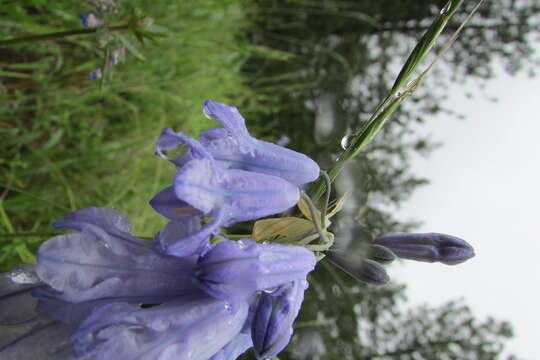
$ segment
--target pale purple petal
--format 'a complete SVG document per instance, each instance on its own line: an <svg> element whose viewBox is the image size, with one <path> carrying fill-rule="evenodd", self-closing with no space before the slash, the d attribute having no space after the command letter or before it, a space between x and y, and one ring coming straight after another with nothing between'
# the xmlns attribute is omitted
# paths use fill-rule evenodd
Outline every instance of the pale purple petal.
<svg viewBox="0 0 540 360"><path fill-rule="evenodd" d="M253 342L249 333L239 333L236 337L217 353L208 360L235 360L241 355L253 346Z"/></svg>
<svg viewBox="0 0 540 360"><path fill-rule="evenodd" d="M433 233L418 233L416 234L391 234L382 236L374 240L375 244L381 245L389 249L399 257L412 260L427 262L440 262L449 265L453 265L461 263L475 256L473 247L465 241L459 238L445 234Z"/></svg>
<svg viewBox="0 0 540 360"><path fill-rule="evenodd" d="M35 360L71 359L71 347L69 341L70 328L45 315L37 305L37 300L30 294L33 290L43 287L39 280L33 274L32 265L20 267L11 272L0 275L0 359Z"/></svg>
<svg viewBox="0 0 540 360"><path fill-rule="evenodd" d="M54 222L53 227L60 229L69 229L86 233L107 243L116 253L129 255L135 251L144 251L152 246L151 242L140 239L134 236L130 232L130 225L128 220L125 216L113 209L104 207L90 207L77 210Z"/></svg>
<svg viewBox="0 0 540 360"><path fill-rule="evenodd" d="M217 298L227 300L234 304L240 301L245 301L257 291L273 289L289 282L305 278L307 274L314 268L316 261L312 252L303 247L297 246L274 244L257 244L247 239L239 241L224 241L215 245L204 255L199 260L195 273L197 284L210 295Z"/></svg>
<svg viewBox="0 0 540 360"><path fill-rule="evenodd" d="M250 136L245 125L245 121L236 108L228 105L207 99L202 110L207 116L211 116L220 121L230 136L229 137L221 136L206 142L205 147L219 163L229 167L277 176L297 185L302 185L317 179L320 171L318 164L305 155L272 143L258 140Z"/></svg>
<svg viewBox="0 0 540 360"><path fill-rule="evenodd" d="M161 191L150 200L150 204L155 211L164 216L170 219L177 219L188 216L192 217L197 215L201 215L200 211L190 206L186 203L178 199L174 191L174 188L172 187L168 187Z"/></svg>
<svg viewBox="0 0 540 360"><path fill-rule="evenodd" d="M40 247L37 259L37 272L40 278L54 289L63 293L61 297L64 301L77 302L104 299L120 299L145 303L161 302L192 290L190 275L194 266L192 260L176 258L158 253L152 248L125 247L120 254L108 243L89 234L83 233L75 233L55 237L47 241Z"/></svg>
<svg viewBox="0 0 540 360"><path fill-rule="evenodd" d="M304 297L304 293L308 283L304 280L297 280L292 283L283 286L273 293L262 293L252 324L252 336L255 352L257 359L268 359L274 357L286 347L290 340L293 333L293 324L300 310Z"/></svg>
<svg viewBox="0 0 540 360"><path fill-rule="evenodd" d="M188 257L201 255L209 245L209 240L211 235L217 233L220 225L224 222L224 208L221 208L215 219L201 227L200 224L200 216L195 219L186 217L181 219L174 220L165 226L156 236L156 246L160 252L177 257Z"/></svg>
<svg viewBox="0 0 540 360"><path fill-rule="evenodd" d="M156 359L165 360L187 359L194 360L206 360L215 354L238 335L247 317L248 304L240 305L234 313L225 301L217 300L200 293L195 293L161 305L144 309L122 303L109 304L98 309L85 321L71 339L78 355L94 355L96 360L125 359L152 360Z"/></svg>
<svg viewBox="0 0 540 360"><path fill-rule="evenodd" d="M285 211L297 203L300 195L298 187L278 177L240 170L228 169L216 169L210 161L205 160L193 160L180 169L174 179L174 187L177 197L209 216L215 216L221 208L226 208L226 218L223 225L227 226L237 222L255 219Z"/></svg>

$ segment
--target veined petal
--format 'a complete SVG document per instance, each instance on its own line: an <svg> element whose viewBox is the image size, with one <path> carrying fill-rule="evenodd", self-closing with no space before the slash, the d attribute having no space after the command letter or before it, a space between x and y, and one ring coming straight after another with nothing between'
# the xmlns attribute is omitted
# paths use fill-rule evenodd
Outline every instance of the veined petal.
<svg viewBox="0 0 540 360"><path fill-rule="evenodd" d="M206 148L218 162L225 164L229 167L262 173L277 176L297 185L302 185L317 179L320 171L318 164L305 155L272 143L261 141L251 137L246 127L244 119L235 107L210 100L206 100L203 109L204 114L215 118L223 125L229 136L221 134L203 142Z"/></svg>
<svg viewBox="0 0 540 360"><path fill-rule="evenodd" d="M284 285L276 291L272 293L262 293L258 305L252 324L252 336L255 352L257 359L268 359L274 357L285 348L289 342L293 332L292 326L300 310L304 297L304 293L308 283L303 279Z"/></svg>
<svg viewBox="0 0 540 360"><path fill-rule="evenodd" d="M107 243L116 253L129 255L137 251L145 251L153 245L149 242L138 238L130 233L130 225L128 220L125 216L113 209L104 207L88 207L73 212L54 222L53 226L58 229L66 229L78 231L86 233Z"/></svg>
<svg viewBox="0 0 540 360"><path fill-rule="evenodd" d="M71 338L78 356L93 355L96 360L125 359L150 360L171 360L175 359L198 360L206 360L215 354L238 335L247 317L248 305L243 303L234 313L226 302L214 299L201 293L192 293L165 304L145 309L123 303L108 304L94 311Z"/></svg>
<svg viewBox="0 0 540 360"><path fill-rule="evenodd" d="M29 277L33 277L33 265L18 268L11 272L0 275L0 359L32 360L67 360L73 358L69 341L69 335L72 330L69 326L63 324L45 315L37 305L37 300L30 294L35 289L43 287L39 279L28 281Z"/></svg>
<svg viewBox="0 0 540 360"><path fill-rule="evenodd" d="M194 264L191 259L182 259L160 254L150 247L138 248L134 251L130 251L131 247L122 248L122 252L116 252L114 247L108 243L89 234L83 233L76 233L53 237L40 246L38 255L37 272L40 278L54 289L63 293L60 299L71 302L78 302L103 299L124 299L128 301L147 303L161 302L184 293L192 289L190 277Z"/></svg>
<svg viewBox="0 0 540 360"><path fill-rule="evenodd" d="M205 254L199 260L195 273L195 277L198 285L213 297L230 301L234 304L246 300L257 291L273 289L289 282L305 278L307 274L314 268L316 261L312 252L303 247L287 245L271 244L257 244L247 239L237 241L224 241L215 245Z"/></svg>
<svg viewBox="0 0 540 360"><path fill-rule="evenodd" d="M206 215L215 216L220 208L226 207L225 221L223 225L227 226L237 222L255 219L285 211L297 203L300 196L298 187L276 176L266 175L241 170L227 169L215 169L210 161L204 159L200 160L192 160L179 170L174 179L174 187L177 197L198 209Z"/></svg>

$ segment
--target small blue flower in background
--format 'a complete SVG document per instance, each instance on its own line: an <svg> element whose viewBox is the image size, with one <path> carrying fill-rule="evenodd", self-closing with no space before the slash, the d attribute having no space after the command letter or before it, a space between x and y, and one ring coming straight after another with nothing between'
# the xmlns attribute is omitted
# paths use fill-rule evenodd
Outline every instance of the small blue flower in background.
<svg viewBox="0 0 540 360"><path fill-rule="evenodd" d="M87 13L85 14L81 14L80 16L81 22L84 27L96 27L104 24L102 20L97 18L93 13Z"/></svg>
<svg viewBox="0 0 540 360"><path fill-rule="evenodd" d="M88 74L88 78L91 80L97 80L101 78L102 76L102 70L98 68L92 71Z"/></svg>

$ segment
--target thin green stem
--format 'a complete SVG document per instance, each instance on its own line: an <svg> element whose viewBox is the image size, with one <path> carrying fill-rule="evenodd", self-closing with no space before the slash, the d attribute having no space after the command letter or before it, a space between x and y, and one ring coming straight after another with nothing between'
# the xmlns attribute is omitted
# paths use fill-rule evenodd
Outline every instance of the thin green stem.
<svg viewBox="0 0 540 360"><path fill-rule="evenodd" d="M0 233L0 238L7 238L28 237L49 237L59 235L62 233L58 232L34 232L22 233L18 233L12 232L14 233Z"/></svg>
<svg viewBox="0 0 540 360"><path fill-rule="evenodd" d="M332 181L329 176L327 172L323 170L320 172L323 177L325 181L326 191L326 196L325 200L321 214L321 224L324 224L324 226L328 226L326 224L327 211L330 200L331 194L331 187Z"/></svg>
<svg viewBox="0 0 540 360"><path fill-rule="evenodd" d="M358 155L374 137L382 127L387 119L395 110L400 103L415 90L421 79L433 68L433 63L410 85L406 85L412 75L430 52L450 19L460 7L464 0L450 0L444 7L412 51L387 96L379 103L366 123L357 131L352 134L350 144L339 156L334 166L330 169L328 174L332 182L337 176L348 162ZM447 49L455 40L461 30L484 0L480 0L478 4L448 42L443 50L436 59L437 61ZM312 190L311 195L314 201L317 201L324 193L325 184L320 180ZM404 86L405 88L401 95L400 91Z"/></svg>
<svg viewBox="0 0 540 360"><path fill-rule="evenodd" d="M93 34L97 32L100 28L86 28L69 30L51 33L45 34L33 35L15 38L4 40L0 40L0 46L12 45L27 42L55 39L60 38L78 35L84 35ZM110 31L118 31L127 30L130 28L129 25L121 25L117 26L106 27Z"/></svg>

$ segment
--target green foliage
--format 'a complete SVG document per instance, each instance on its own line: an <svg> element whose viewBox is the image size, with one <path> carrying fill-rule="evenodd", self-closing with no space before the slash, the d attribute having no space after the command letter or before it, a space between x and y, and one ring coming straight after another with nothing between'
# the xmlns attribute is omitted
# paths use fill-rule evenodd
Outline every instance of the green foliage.
<svg viewBox="0 0 540 360"><path fill-rule="evenodd" d="M162 127L169 126L195 134L215 124L203 116L200 110L204 99L209 98L239 104L252 96L242 83L238 70L250 51L236 39L247 24L239 1L201 0L158 3L146 0L120 2L119 12L111 14L109 21L114 25L123 23L138 11L155 20L157 24L167 29L167 36L141 46L135 38L126 32L122 35L148 60L141 62L129 48L125 63L114 66L111 78L104 81L101 88L87 77L88 72L101 66L105 60L105 49L96 44L104 34L84 35L0 47L0 147L0 195L2 212L1 233L50 232L50 222L71 210L87 206L111 206L125 213L133 221L133 230L138 234L151 236L163 222L146 204L152 195L168 184L172 175L172 166L154 156L154 142ZM78 14L92 10L83 2L32 0L3 2L0 19L3 37L9 38L53 32L81 27ZM5 270L21 260L28 261L28 249L33 251L46 236L1 238L2 248L0 267Z"/></svg>

